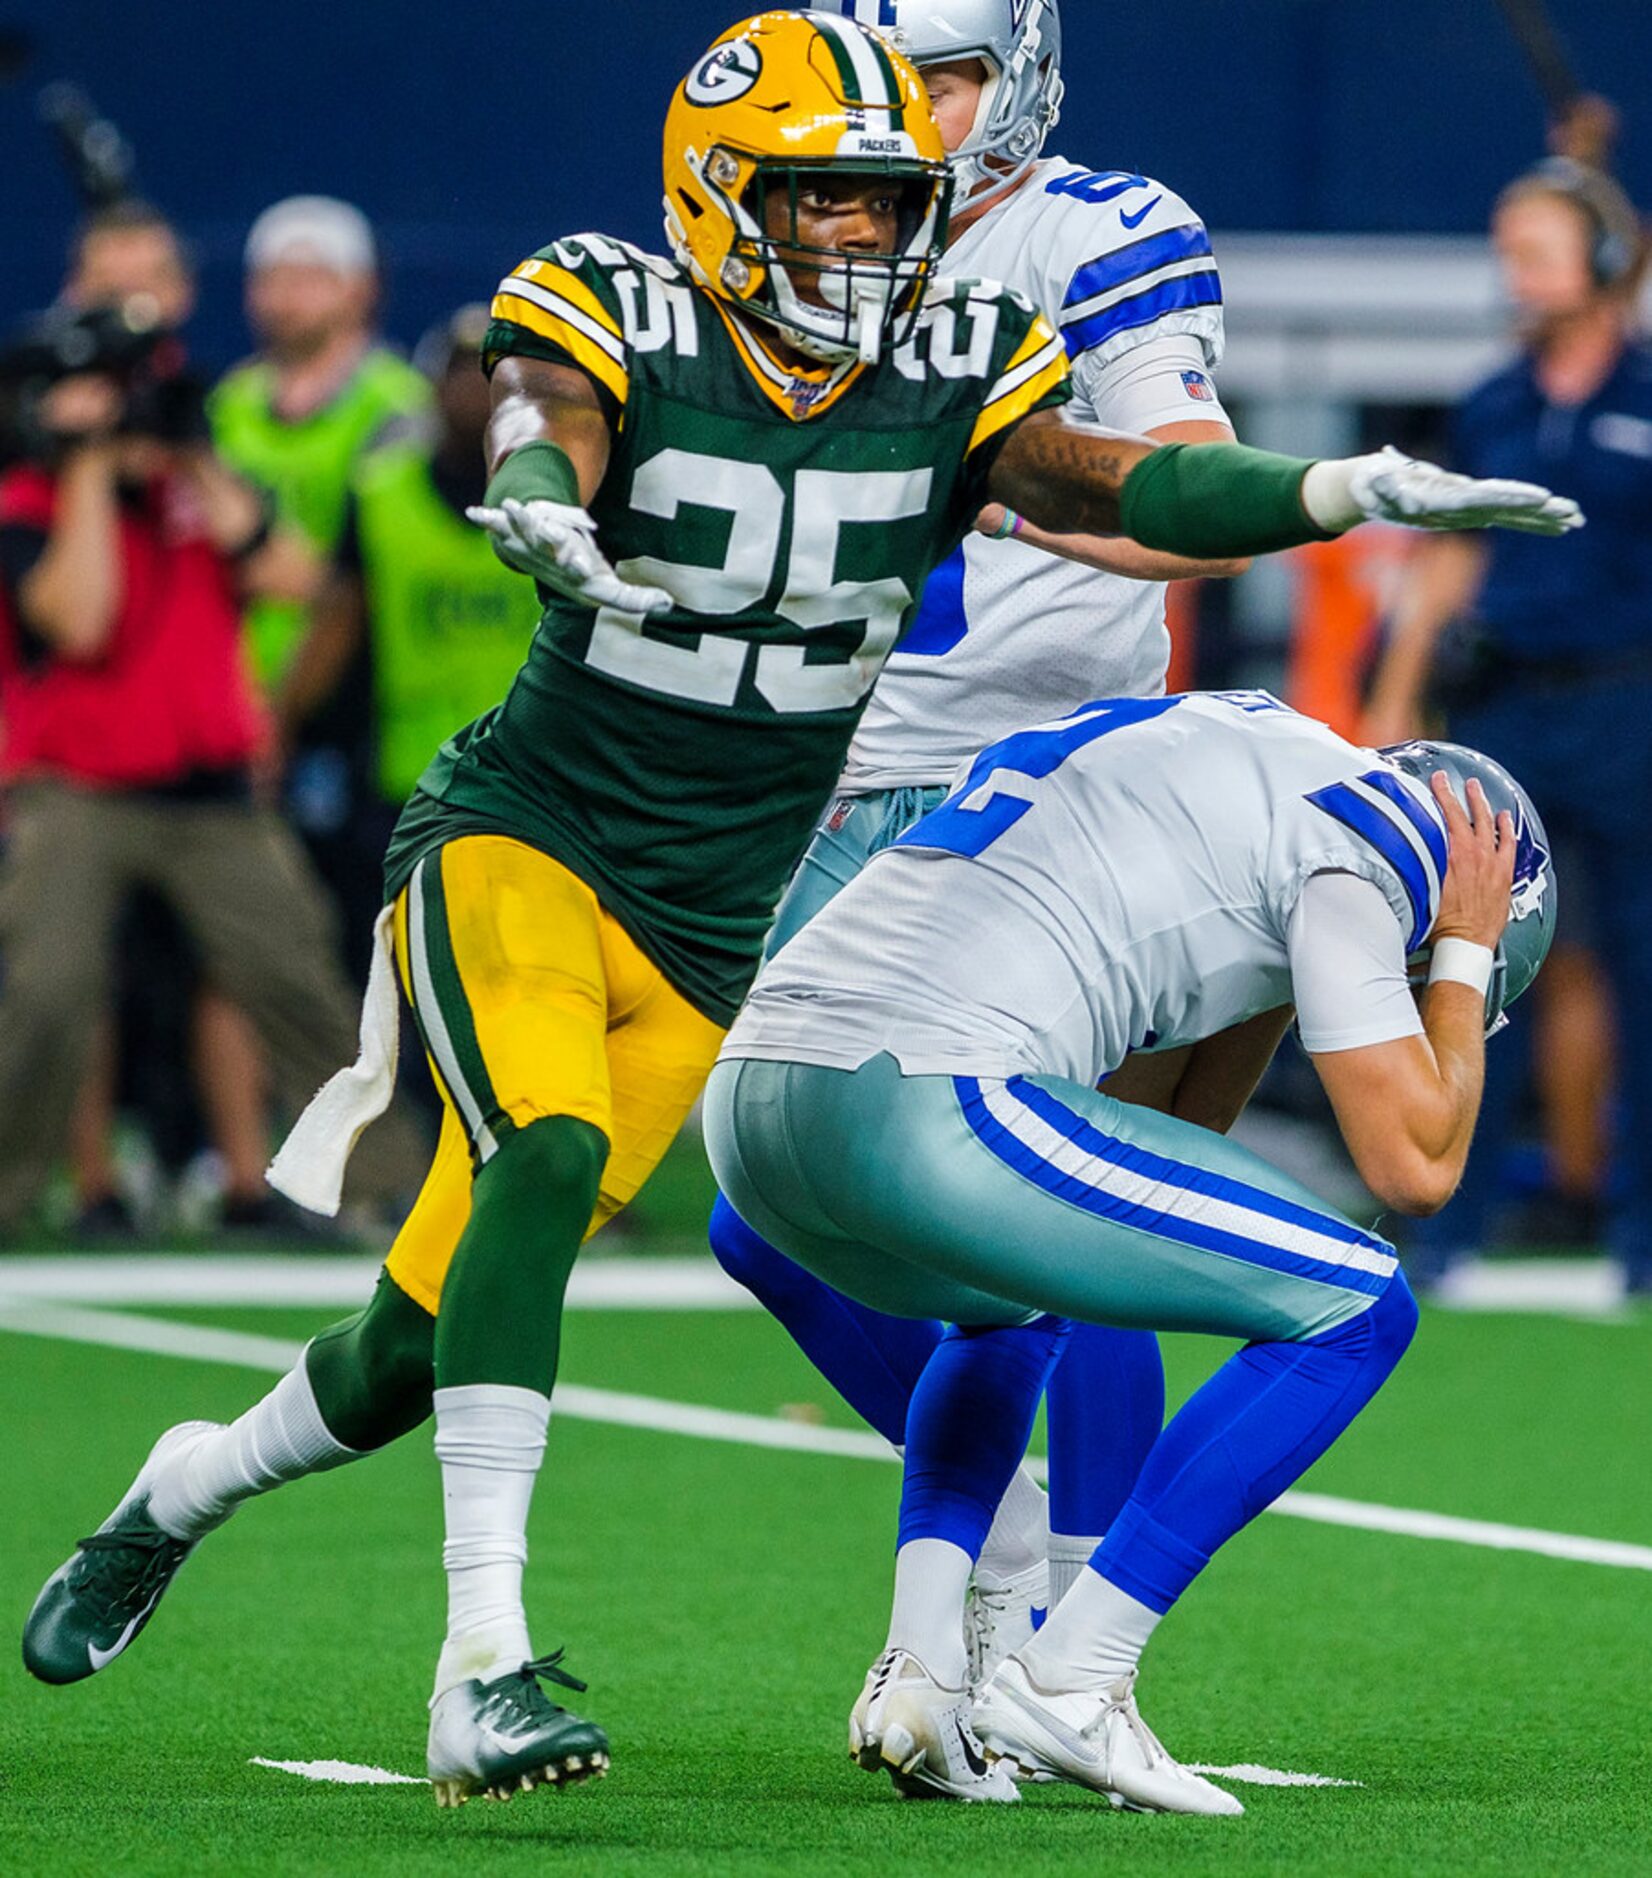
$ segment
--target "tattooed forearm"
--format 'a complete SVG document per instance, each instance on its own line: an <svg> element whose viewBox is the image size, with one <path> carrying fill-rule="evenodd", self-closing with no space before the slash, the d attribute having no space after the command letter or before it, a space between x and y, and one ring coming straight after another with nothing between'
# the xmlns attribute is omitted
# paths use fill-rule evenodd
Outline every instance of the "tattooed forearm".
<svg viewBox="0 0 1652 1878"><path fill-rule="evenodd" d="M1057 413L1039 413L1023 422L1004 445L989 477L990 494L1041 528L1066 533L1112 534L1119 530L1119 493L1128 474L1156 446L1144 440L1066 423Z"/></svg>

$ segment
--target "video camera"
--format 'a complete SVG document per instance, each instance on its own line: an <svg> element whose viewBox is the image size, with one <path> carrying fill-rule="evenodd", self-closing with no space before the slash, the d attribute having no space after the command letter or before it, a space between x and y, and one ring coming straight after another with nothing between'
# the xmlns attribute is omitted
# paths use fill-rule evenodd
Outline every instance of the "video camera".
<svg viewBox="0 0 1652 1878"><path fill-rule="evenodd" d="M20 457L52 460L74 441L54 434L44 420L43 403L52 386L73 375L94 374L111 378L125 394L120 432L182 446L206 440L205 388L187 371L181 339L160 322L158 308L142 297L89 308L55 307L32 318L0 345L0 462ZM50 86L39 97L40 116L54 130L78 197L89 212L131 199L134 183L132 151L122 136L77 86L61 83ZM0 33L0 75L5 75L5 36ZM26 45L18 57L26 63Z"/></svg>
<svg viewBox="0 0 1652 1878"><path fill-rule="evenodd" d="M204 442L208 435L204 387L187 371L181 339L159 323L153 305L144 297L83 309L56 307L28 322L0 351L0 425L8 455L51 459L74 441L53 432L43 415L47 392L56 384L72 376L97 375L112 379L125 394L118 432L176 445Z"/></svg>

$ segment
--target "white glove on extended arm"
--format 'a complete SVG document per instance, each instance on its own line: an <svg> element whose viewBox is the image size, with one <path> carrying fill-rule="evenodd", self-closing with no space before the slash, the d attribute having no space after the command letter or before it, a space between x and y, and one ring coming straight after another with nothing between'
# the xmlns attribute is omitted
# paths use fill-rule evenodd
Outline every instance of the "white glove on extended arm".
<svg viewBox="0 0 1652 1878"><path fill-rule="evenodd" d="M662 588L628 583L619 577L598 546L593 518L582 508L542 499L521 501L507 497L499 508L470 507L466 517L491 535L497 553L507 564L571 600L593 608L610 607L633 616L665 612L675 605L674 597Z"/></svg>
<svg viewBox="0 0 1652 1878"><path fill-rule="evenodd" d="M1327 531L1340 532L1366 520L1381 520L1417 528L1440 530L1468 530L1501 527L1553 537L1584 525L1584 516L1575 502L1531 483L1500 479L1475 479L1408 457L1390 446L1377 453L1353 458L1322 460L1311 465L1302 482L1302 503L1312 519Z"/></svg>

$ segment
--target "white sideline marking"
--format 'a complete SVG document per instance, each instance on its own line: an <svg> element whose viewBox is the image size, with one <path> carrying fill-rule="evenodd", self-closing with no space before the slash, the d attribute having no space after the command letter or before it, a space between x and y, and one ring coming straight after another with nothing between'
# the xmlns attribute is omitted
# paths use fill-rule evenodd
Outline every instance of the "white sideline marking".
<svg viewBox="0 0 1652 1878"><path fill-rule="evenodd" d="M1606 1259L1534 1258L1513 1260L1472 1259L1452 1269L1429 1294L1429 1302L1454 1311L1547 1314L1624 1323L1636 1321L1626 1307L1623 1276L1615 1262Z"/></svg>
<svg viewBox="0 0 1652 1878"><path fill-rule="evenodd" d="M284 1761L257 1756L250 1759L249 1764L289 1773L308 1780L348 1785L363 1785L428 1784L423 1779L372 1766L354 1764L338 1760Z"/></svg>
<svg viewBox="0 0 1652 1878"><path fill-rule="evenodd" d="M62 1256L9 1256L0 1261L0 1291L7 1297L93 1304L350 1308L363 1304L373 1289L382 1261L370 1255L257 1254L220 1256L103 1254ZM726 1275L710 1257L654 1258L611 1257L580 1260L572 1273L567 1300L572 1309L720 1310L761 1308L753 1295Z"/></svg>
<svg viewBox="0 0 1652 1878"><path fill-rule="evenodd" d="M349 1785L427 1784L424 1779L375 1767L336 1760L286 1761L252 1756L249 1764L286 1772L311 1781ZM1362 1788L1362 1782L1314 1774L1272 1769L1253 1764L1224 1767L1186 1763L1189 1772L1250 1784L1281 1787Z"/></svg>
<svg viewBox="0 0 1652 1878"><path fill-rule="evenodd" d="M1355 1788L1364 1787L1363 1782L1314 1774L1271 1769L1254 1764L1240 1764L1226 1767L1185 1763L1188 1772L1261 1786Z"/></svg>
<svg viewBox="0 0 1652 1878"><path fill-rule="evenodd" d="M837 1429L572 1384L556 1388L555 1411L563 1417L769 1449L894 1463L898 1457L883 1439L870 1431ZM1420 1539L1451 1542L1617 1568L1652 1571L1652 1547L1363 1502L1293 1489L1277 1499L1267 1511L1320 1523ZM90 1344L280 1372L291 1367L303 1346L296 1342L115 1312L0 1298L0 1329ZM1042 1476L1044 1461L1032 1456L1029 1467Z"/></svg>

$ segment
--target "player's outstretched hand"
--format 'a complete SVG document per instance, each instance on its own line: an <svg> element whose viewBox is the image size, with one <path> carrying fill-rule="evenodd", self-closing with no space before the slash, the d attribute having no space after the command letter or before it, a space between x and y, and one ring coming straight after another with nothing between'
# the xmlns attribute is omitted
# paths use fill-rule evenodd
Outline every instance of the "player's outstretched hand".
<svg viewBox="0 0 1652 1878"><path fill-rule="evenodd" d="M1508 811L1496 815L1478 778L1467 784L1467 811L1457 799L1444 771L1436 771L1430 784L1448 826L1449 858L1432 939L1454 937L1495 949L1510 916L1517 843L1513 817Z"/></svg>
<svg viewBox="0 0 1652 1878"><path fill-rule="evenodd" d="M1381 520L1421 529L1470 530L1500 527L1554 537L1584 525L1579 505L1540 486L1512 480L1470 478L1406 456L1391 446L1369 456L1315 463L1303 485L1303 499L1313 517L1329 529L1347 528L1362 520Z"/></svg>
<svg viewBox="0 0 1652 1878"><path fill-rule="evenodd" d="M524 502L507 497L500 508L470 507L466 517L491 535L496 553L507 564L575 602L595 608L608 606L633 616L666 612L676 604L672 595L661 588L630 583L620 578L598 547L593 519L584 509L539 498Z"/></svg>

